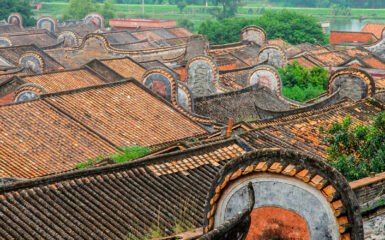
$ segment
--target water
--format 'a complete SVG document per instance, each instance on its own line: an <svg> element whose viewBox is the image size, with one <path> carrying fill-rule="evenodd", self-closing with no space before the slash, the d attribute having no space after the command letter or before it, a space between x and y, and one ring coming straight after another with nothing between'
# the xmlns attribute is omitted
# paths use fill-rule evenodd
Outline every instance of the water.
<svg viewBox="0 0 385 240"><path fill-rule="evenodd" d="M329 19L330 23L330 30L337 31L342 31L357 32L361 31L364 26L368 23L378 23L385 24L385 19L367 19L363 20L357 19Z"/></svg>

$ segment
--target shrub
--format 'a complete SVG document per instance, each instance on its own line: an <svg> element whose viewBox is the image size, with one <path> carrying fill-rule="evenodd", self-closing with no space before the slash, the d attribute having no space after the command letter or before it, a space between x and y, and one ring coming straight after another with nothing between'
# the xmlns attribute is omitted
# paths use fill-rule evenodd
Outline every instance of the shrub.
<svg viewBox="0 0 385 240"><path fill-rule="evenodd" d="M368 126L361 124L354 123L352 117L347 117L341 122L334 122L328 129L320 128L320 133L324 144L327 145L328 160L330 164L343 174L349 182L369 176L370 172L379 173L385 171L385 112L382 113L378 114L372 124Z"/></svg>

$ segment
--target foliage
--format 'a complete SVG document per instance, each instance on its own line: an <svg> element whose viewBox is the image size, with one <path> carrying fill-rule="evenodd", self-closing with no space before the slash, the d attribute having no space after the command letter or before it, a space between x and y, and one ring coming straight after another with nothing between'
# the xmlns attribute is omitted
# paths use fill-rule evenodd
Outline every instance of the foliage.
<svg viewBox="0 0 385 240"><path fill-rule="evenodd" d="M181 0L182 1L178 1L177 4L176 4L180 11L180 13L182 13L184 8L188 5L187 4L185 1Z"/></svg>
<svg viewBox="0 0 385 240"><path fill-rule="evenodd" d="M25 26L32 26L36 25L36 21L33 17L32 9L30 5L30 1L28 0L0 0L0 6L1 4L0 11L0 19L4 19L7 20L9 15L12 13L19 13L22 17L24 27Z"/></svg>
<svg viewBox="0 0 385 240"><path fill-rule="evenodd" d="M282 94L286 97L293 100L300 102L305 102L305 101L313 98L325 92L321 87L312 85L310 85L304 88L301 88L297 86L291 87L283 86L282 90Z"/></svg>
<svg viewBox="0 0 385 240"><path fill-rule="evenodd" d="M242 28L249 25L254 25L262 27L266 32L269 39L275 39L280 38L291 44L298 44L308 42L314 44L327 44L327 36L323 33L322 28L312 16L301 14L293 11L283 10L281 11L265 11L262 16L253 19L237 18L228 18L218 21L207 20L201 24L198 31L200 34L204 34L209 41L217 44L221 44L235 42L239 41L239 34Z"/></svg>
<svg viewBox="0 0 385 240"><path fill-rule="evenodd" d="M101 14L104 18L106 20L115 18L116 14L116 8L115 10L114 0L105 0L104 4L103 5L101 10Z"/></svg>
<svg viewBox="0 0 385 240"><path fill-rule="evenodd" d="M352 117L347 117L341 122L334 122L331 126L326 129L321 128L320 133L323 139L323 143L327 145L328 159L332 166L342 173L347 179L349 181L360 179L368 176L372 172L379 173L385 171L385 112L378 114L373 123L368 126L361 124L354 123Z"/></svg>
<svg viewBox="0 0 385 240"><path fill-rule="evenodd" d="M315 97L323 93L327 89L328 85L328 72L324 69L320 67L315 67L309 71L309 69L305 68L296 61L292 63L287 64L284 69L278 69L282 79L283 87L282 91L284 96L294 100L302 102Z"/></svg>
<svg viewBox="0 0 385 240"><path fill-rule="evenodd" d="M142 147L135 145L134 145L130 147L124 147L120 148L118 153L110 156L101 155L95 158L96 159L88 158L86 162L82 163L76 165L75 168L79 169L83 169L92 166L97 163L109 158L110 159L111 159L116 163L120 163L129 161L136 158L144 155L150 152L150 148L146 147Z"/></svg>
<svg viewBox="0 0 385 240"><path fill-rule="evenodd" d="M237 12L239 6L243 5L244 3L243 4L242 0L215 0L215 3L218 4L222 5L222 9L218 8L217 7L217 11L212 11L212 15L216 16L217 18L217 19L221 20L227 18L234 17Z"/></svg>
<svg viewBox="0 0 385 240"><path fill-rule="evenodd" d="M144 155L150 152L150 148L146 147L142 147L135 145L134 145L130 147L122 147L120 153L110 156L113 160L117 163L127 162L128 161Z"/></svg>
<svg viewBox="0 0 385 240"><path fill-rule="evenodd" d="M74 20L78 20L82 19L89 13L97 11L97 5L95 4L90 0L70 0L67 8L64 14L63 19L64 20L70 20L68 19Z"/></svg>
<svg viewBox="0 0 385 240"><path fill-rule="evenodd" d="M190 19L186 18L181 18L178 20L178 24L177 25L185 28L191 31L194 31L194 24Z"/></svg>

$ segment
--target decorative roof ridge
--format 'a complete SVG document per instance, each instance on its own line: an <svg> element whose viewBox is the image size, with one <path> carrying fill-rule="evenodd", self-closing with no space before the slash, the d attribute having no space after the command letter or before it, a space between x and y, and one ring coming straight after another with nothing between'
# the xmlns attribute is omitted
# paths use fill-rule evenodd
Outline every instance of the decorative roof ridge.
<svg viewBox="0 0 385 240"><path fill-rule="evenodd" d="M143 167L168 161L166 158L188 153L195 153L199 154L198 150L203 150L212 147L220 146L225 144L236 143L236 139L232 138L195 147L193 147L175 152L158 155L140 159L135 161L131 161L123 163L118 163L106 166L94 167L66 172L57 174L40 177L33 179L23 180L18 182L6 184L0 187L0 194L4 194L8 192L18 191L24 189L28 189L39 186L53 184L62 181L79 178L87 176L92 176L102 174L111 173L119 171L124 171L140 167Z"/></svg>
<svg viewBox="0 0 385 240"><path fill-rule="evenodd" d="M90 71L88 70L91 70L84 65L77 68L71 68L61 69L53 71L47 72L37 73L33 73L21 76L20 77L20 78L24 78L38 76L53 74L68 72L73 72L83 70Z"/></svg>

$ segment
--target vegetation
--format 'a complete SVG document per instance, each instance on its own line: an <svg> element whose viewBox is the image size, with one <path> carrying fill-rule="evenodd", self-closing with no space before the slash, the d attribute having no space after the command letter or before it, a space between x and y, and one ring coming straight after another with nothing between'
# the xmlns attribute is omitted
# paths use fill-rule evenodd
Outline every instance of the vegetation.
<svg viewBox="0 0 385 240"><path fill-rule="evenodd" d="M194 24L190 19L186 18L182 18L178 20L177 23L178 26L181 26L191 31L194 31Z"/></svg>
<svg viewBox="0 0 385 240"><path fill-rule="evenodd" d="M114 4L114 0L105 0L105 1L100 12L101 14L106 20L111 19L116 17L116 9Z"/></svg>
<svg viewBox="0 0 385 240"><path fill-rule="evenodd" d="M83 169L94 165L95 164L100 162L106 160L106 159L111 160L115 163L120 163L129 161L136 158L144 155L150 152L150 148L133 145L132 147L123 147L117 150L120 151L116 154L108 156L102 155L99 156L94 159L90 158L85 162L76 165L75 168L79 169Z"/></svg>
<svg viewBox="0 0 385 240"><path fill-rule="evenodd" d="M321 128L320 131L323 141L323 143L327 145L328 159L333 167L334 167L344 175L348 181L351 181L367 177L371 172L378 173L385 171L385 112L378 114L378 115L370 126L355 123L351 117L347 117L341 122L336 122L326 129Z"/></svg>
<svg viewBox="0 0 385 240"><path fill-rule="evenodd" d="M324 69L320 67L315 67L310 70L305 68L296 61L291 64L287 64L285 68L278 70L282 78L283 87L282 91L284 96L297 101L303 102L314 97L318 96L327 90L328 84L328 72Z"/></svg>
<svg viewBox="0 0 385 240"><path fill-rule="evenodd" d="M262 27L266 31L267 35L270 39L275 39L280 38L291 44L298 44L306 42L316 44L327 44L327 37L323 32L321 27L313 17L306 15L297 13L293 11L283 10L277 12L269 11L265 11L262 16L253 19L239 18L228 18L218 21L207 20L200 25L198 32L205 35L210 42L220 44L235 42L239 41L239 34L242 28L249 25L254 25Z"/></svg>
<svg viewBox="0 0 385 240"><path fill-rule="evenodd" d="M9 15L12 13L19 13L22 17L24 26L32 26L36 24L36 20L33 17L32 9L30 5L30 1L28 0L0 0L0 6L1 4L0 11L0 19L4 19L7 20Z"/></svg>
<svg viewBox="0 0 385 240"><path fill-rule="evenodd" d="M72 19L76 20L83 19L88 13L96 11L96 5L89 0L70 0L67 8L63 16L63 20L67 20Z"/></svg>

